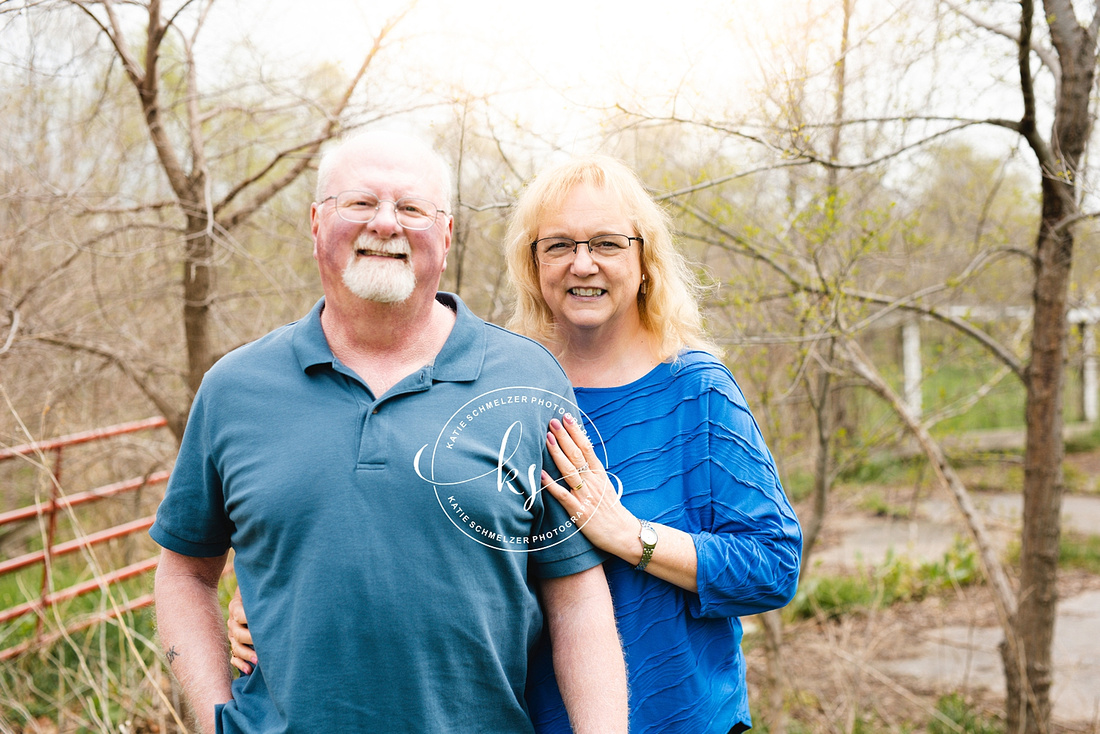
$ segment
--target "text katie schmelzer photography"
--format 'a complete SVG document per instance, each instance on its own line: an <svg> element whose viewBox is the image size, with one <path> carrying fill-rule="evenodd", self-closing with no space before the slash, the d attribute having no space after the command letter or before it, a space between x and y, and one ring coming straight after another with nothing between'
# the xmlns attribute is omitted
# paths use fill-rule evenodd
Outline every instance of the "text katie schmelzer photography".
<svg viewBox="0 0 1100 734"><path fill-rule="evenodd" d="M532 513L543 489L540 480L546 431L550 419L572 414L585 426L598 454L606 466L606 455L598 432L574 402L556 393L535 387L509 387L483 393L460 407L447 421L433 443L425 444L413 459L416 474L433 485L438 502L452 524L470 539L488 547L509 552L527 552L552 546L567 539L579 530L599 507L597 503L532 534L502 532L500 508L486 503L513 502L512 512ZM493 468L486 470L486 455L490 452L495 455Z"/></svg>

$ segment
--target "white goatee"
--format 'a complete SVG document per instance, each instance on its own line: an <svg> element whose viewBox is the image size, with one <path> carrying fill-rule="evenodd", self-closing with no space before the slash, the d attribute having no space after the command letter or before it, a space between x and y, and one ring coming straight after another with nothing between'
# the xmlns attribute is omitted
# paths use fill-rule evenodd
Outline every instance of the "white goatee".
<svg viewBox="0 0 1100 734"><path fill-rule="evenodd" d="M342 273L343 282L353 294L365 300L381 303L398 303L407 300L415 290L416 279L408 258L411 253L409 243L404 237L384 240L363 234L355 241L355 247Z"/></svg>

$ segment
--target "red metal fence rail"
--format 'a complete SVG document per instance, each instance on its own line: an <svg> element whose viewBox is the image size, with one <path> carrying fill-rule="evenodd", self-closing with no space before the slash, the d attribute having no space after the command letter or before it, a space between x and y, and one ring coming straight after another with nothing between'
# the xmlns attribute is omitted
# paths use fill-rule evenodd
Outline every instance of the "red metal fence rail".
<svg viewBox="0 0 1100 734"><path fill-rule="evenodd" d="M20 644L0 651L0 661L12 658L33 648L122 614L150 605L153 600L150 593L94 616L69 624L62 633L43 634L43 625L47 611L58 604L108 587L151 570L156 567L157 557L144 559L121 568L109 570L90 580L62 589L52 589L51 572L53 559L97 546L112 540L144 532L153 522L153 516L140 518L100 531L55 544L58 515L78 506L137 491L166 481L170 472L162 471L69 495L61 491L62 456L65 448L128 434L162 428L166 425L165 418L157 417L0 450L0 462L24 456L52 454L53 462L50 500L0 513L0 526L37 520L45 529L44 549L9 558L0 558L0 577L37 565L43 566L39 597L0 611L0 625L30 614L36 615L35 633L32 638Z"/></svg>

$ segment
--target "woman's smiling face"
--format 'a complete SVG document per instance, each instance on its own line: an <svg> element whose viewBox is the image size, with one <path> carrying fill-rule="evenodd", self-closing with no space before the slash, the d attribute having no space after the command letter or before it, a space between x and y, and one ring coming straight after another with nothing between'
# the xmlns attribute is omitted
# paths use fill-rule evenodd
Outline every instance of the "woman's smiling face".
<svg viewBox="0 0 1100 734"><path fill-rule="evenodd" d="M628 329L643 332L637 300L642 277L640 242L634 241L623 255L613 260L594 260L586 245L578 245L576 255L562 263L538 266L541 291L557 325L566 335L591 330L611 330ZM638 235L617 196L602 188L581 184L571 190L557 209L546 213L539 227L536 240L551 237L567 237L579 242L604 234Z"/></svg>

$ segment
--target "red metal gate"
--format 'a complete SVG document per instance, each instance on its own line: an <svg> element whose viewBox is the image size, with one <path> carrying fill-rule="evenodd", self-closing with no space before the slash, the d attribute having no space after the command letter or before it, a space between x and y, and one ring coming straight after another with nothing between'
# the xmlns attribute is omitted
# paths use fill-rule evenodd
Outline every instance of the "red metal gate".
<svg viewBox="0 0 1100 734"><path fill-rule="evenodd" d="M152 570L158 561L156 556L144 558L120 568L102 569L92 579L57 590L52 577L53 560L73 553L87 550L116 539L145 532L155 519L152 514L55 544L59 515L73 512L75 508L140 491L144 488L166 482L170 472L160 471L67 495L61 482L62 456L66 448L128 434L162 428L166 425L165 419L157 417L0 450L0 462L36 455L42 467L48 467L47 459L51 454L50 499L0 513L0 527L36 521L43 530L43 549L8 558L0 556L0 578L34 566L42 566L40 591L36 597L0 611L0 625L12 622L28 615L36 615L35 630L31 638L0 651L0 660L9 659L37 646L49 643L63 636L152 604L152 593L117 604L100 613L67 624L63 630L47 634L44 629L46 615L54 606L80 596L99 591Z"/></svg>

